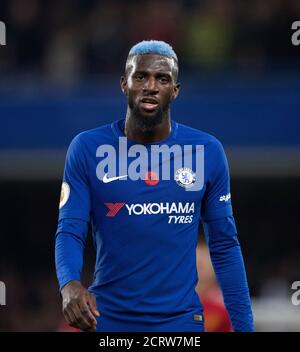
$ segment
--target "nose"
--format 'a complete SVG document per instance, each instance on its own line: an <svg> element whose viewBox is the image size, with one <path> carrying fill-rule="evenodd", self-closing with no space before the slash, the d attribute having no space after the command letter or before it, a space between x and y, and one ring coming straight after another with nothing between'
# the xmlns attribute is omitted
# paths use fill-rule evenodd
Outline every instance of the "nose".
<svg viewBox="0 0 300 352"><path fill-rule="evenodd" d="M157 93L158 91L156 79L153 77L149 77L149 79L145 81L145 83L143 87L143 91L146 92L150 93L154 94L152 93Z"/></svg>

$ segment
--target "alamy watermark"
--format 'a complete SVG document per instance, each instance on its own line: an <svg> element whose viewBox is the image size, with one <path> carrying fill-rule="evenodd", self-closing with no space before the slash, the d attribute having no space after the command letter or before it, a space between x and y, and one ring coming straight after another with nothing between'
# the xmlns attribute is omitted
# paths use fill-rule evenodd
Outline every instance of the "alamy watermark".
<svg viewBox="0 0 300 352"><path fill-rule="evenodd" d="M4 22L0 21L0 44L1 46L6 45L6 26Z"/></svg>
<svg viewBox="0 0 300 352"><path fill-rule="evenodd" d="M294 46L296 46L300 45L300 21L294 21L292 24L291 29L296 31L292 34L291 38L291 41Z"/></svg>
<svg viewBox="0 0 300 352"><path fill-rule="evenodd" d="M2 305L6 305L6 287L4 282L0 281L0 306Z"/></svg>
<svg viewBox="0 0 300 352"><path fill-rule="evenodd" d="M107 144L102 145L97 148L96 157L101 159L96 168L96 175L99 180L108 183L116 180L125 181L129 178L131 180L147 180L149 173L149 165L151 165L151 174L156 175L161 180L174 180L188 191L200 191L204 185L204 145L180 145L176 144L171 146L165 144L161 145L152 144L149 149L145 145L135 144L127 148L127 137L119 137L118 147Z"/></svg>
<svg viewBox="0 0 300 352"><path fill-rule="evenodd" d="M300 281L295 281L294 283L293 281L291 288L292 290L296 290L292 295L291 300L293 305L297 306L300 305Z"/></svg>

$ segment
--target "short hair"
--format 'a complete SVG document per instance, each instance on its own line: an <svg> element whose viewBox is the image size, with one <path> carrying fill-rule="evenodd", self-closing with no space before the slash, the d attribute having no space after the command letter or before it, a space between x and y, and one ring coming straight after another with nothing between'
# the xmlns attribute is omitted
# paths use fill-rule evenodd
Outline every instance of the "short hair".
<svg viewBox="0 0 300 352"><path fill-rule="evenodd" d="M174 50L171 45L163 41L153 40L144 40L136 44L130 49L126 62L126 75L128 72L128 63L132 57L139 55L148 54L155 54L167 57L173 59L175 63L175 68L174 73L175 79L177 79L178 73L178 59L176 54Z"/></svg>
<svg viewBox="0 0 300 352"><path fill-rule="evenodd" d="M151 54L156 54L169 57L175 59L173 60L178 61L177 55L176 54L171 45L163 41L153 40L145 40L136 44L131 48L129 52L128 57L137 55L148 54L153 53Z"/></svg>

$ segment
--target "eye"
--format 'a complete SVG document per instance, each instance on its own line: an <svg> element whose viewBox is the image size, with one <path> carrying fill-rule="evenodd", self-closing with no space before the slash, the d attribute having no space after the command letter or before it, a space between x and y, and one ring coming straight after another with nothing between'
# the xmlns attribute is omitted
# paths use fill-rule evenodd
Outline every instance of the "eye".
<svg viewBox="0 0 300 352"><path fill-rule="evenodd" d="M159 81L163 84L167 84L169 82L169 78L165 76L161 76L159 79Z"/></svg>
<svg viewBox="0 0 300 352"><path fill-rule="evenodd" d="M144 76L143 74L139 73L135 75L135 79L139 81L143 80Z"/></svg>

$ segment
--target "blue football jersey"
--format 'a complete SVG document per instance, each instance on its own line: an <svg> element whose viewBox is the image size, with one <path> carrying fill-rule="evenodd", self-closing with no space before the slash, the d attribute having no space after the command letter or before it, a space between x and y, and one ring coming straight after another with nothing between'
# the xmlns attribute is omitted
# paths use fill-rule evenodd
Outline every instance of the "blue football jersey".
<svg viewBox="0 0 300 352"><path fill-rule="evenodd" d="M97 331L201 331L203 327L203 308L195 290L198 280L196 265L196 250L199 224L203 221L210 221L232 215L229 174L226 157L221 143L211 135L176 122L172 119L170 136L158 143L142 144L149 158L145 162L144 178L130 179L130 169L141 168L136 161L141 156L135 155L133 147L139 143L127 140L127 158L125 166L123 156L119 156L120 140L125 140L124 129L125 119L101 127L80 133L72 140L67 153L59 214L59 221L69 220L91 222L96 254L94 278L89 290L96 295L98 309L101 314L98 320ZM183 157L180 164L171 152L170 158L156 158L156 165L150 163L153 152L152 147L166 146L171 147L176 145L183 150L189 146L190 157L186 165ZM60 287L73 279L81 279L62 269L59 275ZM164 163L169 163L169 178L162 175ZM111 150L112 165L104 166ZM197 158L202 159L197 170ZM106 153L100 148L106 146Z"/></svg>

